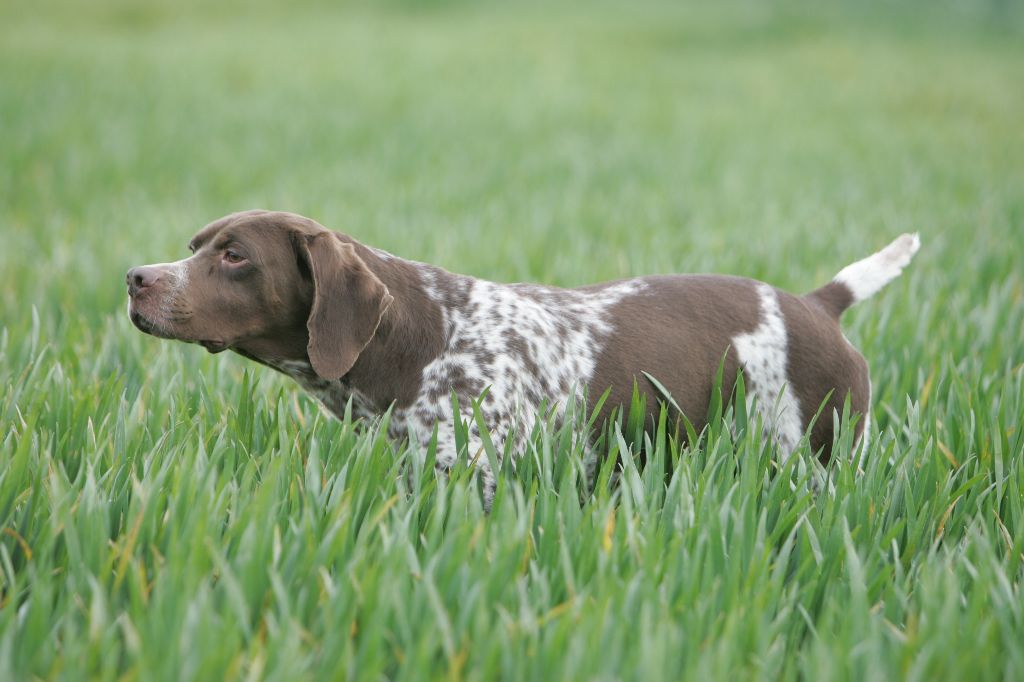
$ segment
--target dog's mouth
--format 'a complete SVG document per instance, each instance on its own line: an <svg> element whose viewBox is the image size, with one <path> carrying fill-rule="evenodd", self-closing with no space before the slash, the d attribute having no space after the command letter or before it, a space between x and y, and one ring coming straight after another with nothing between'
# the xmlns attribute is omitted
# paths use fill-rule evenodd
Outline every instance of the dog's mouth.
<svg viewBox="0 0 1024 682"><path fill-rule="evenodd" d="M130 309L129 316L134 326L144 333L161 338L173 338L161 330L158 325L134 310Z"/></svg>
<svg viewBox="0 0 1024 682"><path fill-rule="evenodd" d="M144 333L159 338L182 341L188 343L195 343L202 346L209 352L213 354L221 352L227 349L228 345L225 341L209 339L190 339L178 337L169 333L160 326L134 310L129 310L129 316L134 326Z"/></svg>
<svg viewBox="0 0 1024 682"><path fill-rule="evenodd" d="M225 342L212 340L200 340L196 342L212 354L215 354L226 350L228 346Z"/></svg>

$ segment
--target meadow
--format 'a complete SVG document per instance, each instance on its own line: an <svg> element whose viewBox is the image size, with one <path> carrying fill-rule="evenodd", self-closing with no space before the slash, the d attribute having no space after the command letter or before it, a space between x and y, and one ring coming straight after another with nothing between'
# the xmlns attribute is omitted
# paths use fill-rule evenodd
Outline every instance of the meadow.
<svg viewBox="0 0 1024 682"><path fill-rule="evenodd" d="M1024 679L1024 81L1024 20L1013 3L715 4L244 3L11 2L0 5L0 680L405 680ZM141 335L126 318L124 272L132 265L180 259L193 232L220 215L252 206L296 211L393 253L488 279L574 285L650 273L713 272L749 275L795 291L808 291L904 231L920 231L923 248L902 279L844 317L845 332L869 359L874 383L872 443L859 467L850 462L848 440L824 472L806 447L787 460L725 404L698 447L655 433L645 468L626 455L619 485L584 486L572 429L540 428L516 469L503 467L493 512L485 515L471 470L437 478L419 452L387 439L379 422L330 420L291 384L251 362ZM612 456L634 446L611 437Z"/></svg>

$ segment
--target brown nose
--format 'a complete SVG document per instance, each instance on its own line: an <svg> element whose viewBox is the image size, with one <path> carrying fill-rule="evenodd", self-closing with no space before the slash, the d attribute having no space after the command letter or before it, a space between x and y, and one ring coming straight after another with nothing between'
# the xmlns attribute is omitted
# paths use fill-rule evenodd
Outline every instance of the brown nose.
<svg viewBox="0 0 1024 682"><path fill-rule="evenodd" d="M159 281L162 274L161 270L155 267L149 266L143 266L130 269L126 276L126 282L128 286L128 292L131 297L135 296L142 290L152 286Z"/></svg>

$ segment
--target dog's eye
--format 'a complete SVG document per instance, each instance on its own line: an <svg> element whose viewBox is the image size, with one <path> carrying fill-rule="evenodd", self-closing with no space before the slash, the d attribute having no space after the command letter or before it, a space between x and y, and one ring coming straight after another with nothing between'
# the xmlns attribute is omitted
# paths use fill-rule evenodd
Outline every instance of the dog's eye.
<svg viewBox="0 0 1024 682"><path fill-rule="evenodd" d="M237 252L229 249L225 251L223 257L224 261L230 264L238 264L243 262L247 259Z"/></svg>
<svg viewBox="0 0 1024 682"><path fill-rule="evenodd" d="M190 242L187 247L190 252L194 254L196 249L194 243Z"/></svg>

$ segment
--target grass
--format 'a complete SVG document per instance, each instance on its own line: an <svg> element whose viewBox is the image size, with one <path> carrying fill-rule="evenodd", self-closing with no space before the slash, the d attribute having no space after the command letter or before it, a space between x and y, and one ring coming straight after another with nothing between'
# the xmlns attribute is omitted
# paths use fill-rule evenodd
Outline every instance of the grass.
<svg viewBox="0 0 1024 682"><path fill-rule="evenodd" d="M1024 59L1019 12L1010 4L894 7L779 5L523 7L447 3L280 7L272 5L7 2L0 11L0 420L0 679L773 679L1019 679L1024 677L1024 319L1021 238L1024 221ZM638 469L627 456L620 486L583 496L573 432L542 428L517 470L503 469L493 513L485 517L471 471L436 479L420 454L382 437L381 425L329 420L291 386L254 364L139 335L124 316L123 272L133 264L180 258L194 230L227 211L257 206L295 210L398 254L493 279L573 285L652 272L712 271L753 276L798 291L811 289L904 230L921 230L924 248L903 278L845 318L846 332L871 361L875 386L873 442L861 472L842 459L830 465L831 487L812 493L813 456L803 451L779 469L779 455L726 411L696 450L655 434L647 467Z"/></svg>

